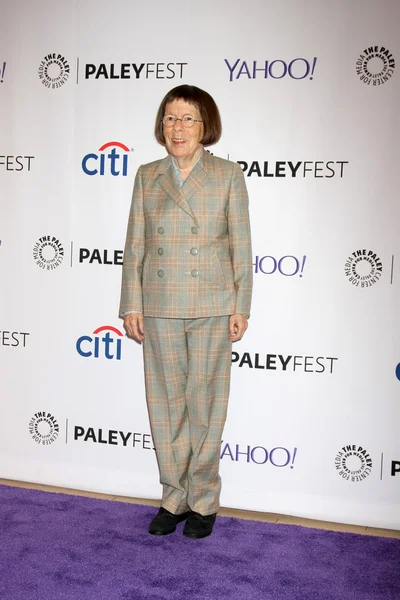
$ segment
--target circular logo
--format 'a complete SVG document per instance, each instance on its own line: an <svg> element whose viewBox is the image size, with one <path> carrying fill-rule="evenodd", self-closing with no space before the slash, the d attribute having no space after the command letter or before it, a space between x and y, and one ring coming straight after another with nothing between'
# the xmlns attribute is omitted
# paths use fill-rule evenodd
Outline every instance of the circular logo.
<svg viewBox="0 0 400 600"><path fill-rule="evenodd" d="M383 266L381 261L377 254L371 250L362 249L354 252L348 257L345 266L345 274L349 281L351 283L356 287L364 288L369 287L378 282L382 274Z"/></svg>
<svg viewBox="0 0 400 600"><path fill-rule="evenodd" d="M37 265L44 270L54 270L60 265L64 257L64 250L60 241L55 236L43 236L37 241L33 249L33 257Z"/></svg>
<svg viewBox="0 0 400 600"><path fill-rule="evenodd" d="M356 71L362 81L366 84L376 86L381 85L390 79L394 73L395 69L395 61L393 56L388 49L382 46L371 46L363 51L358 58L356 64Z"/></svg>
<svg viewBox="0 0 400 600"><path fill-rule="evenodd" d="M68 80L70 72L70 68L66 58L59 54L54 53L46 56L44 58L41 62L38 71L39 77L43 85L48 88L55 89L63 86Z"/></svg>
<svg viewBox="0 0 400 600"><path fill-rule="evenodd" d="M34 441L41 445L45 445L46 446L51 444L58 439L59 431L59 426L57 420L50 413L44 412L36 412L30 420L29 425L29 432Z"/></svg>
<svg viewBox="0 0 400 600"><path fill-rule="evenodd" d="M347 445L349 446L342 447L335 458L335 467L341 477L345 480L353 482L353 483L362 481L371 473L372 467L372 460L369 454L363 447L354 445Z"/></svg>
<svg viewBox="0 0 400 600"><path fill-rule="evenodd" d="M395 373L398 380L400 380L400 363L399 363L396 368Z"/></svg>

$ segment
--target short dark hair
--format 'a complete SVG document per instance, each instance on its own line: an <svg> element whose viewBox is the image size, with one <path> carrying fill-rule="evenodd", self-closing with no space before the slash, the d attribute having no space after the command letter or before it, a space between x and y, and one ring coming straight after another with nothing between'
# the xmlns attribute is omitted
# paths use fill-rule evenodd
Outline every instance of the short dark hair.
<svg viewBox="0 0 400 600"><path fill-rule="evenodd" d="M170 90L163 99L159 107L156 118L155 129L155 136L157 140L161 145L165 146L165 138L163 132L163 128L162 119L164 115L166 105L175 100L183 100L188 103L193 105L198 109L203 123L204 133L201 142L204 146L209 146L215 144L220 139L222 132L222 125L219 110L212 96L205 91L195 86L189 85L180 85Z"/></svg>

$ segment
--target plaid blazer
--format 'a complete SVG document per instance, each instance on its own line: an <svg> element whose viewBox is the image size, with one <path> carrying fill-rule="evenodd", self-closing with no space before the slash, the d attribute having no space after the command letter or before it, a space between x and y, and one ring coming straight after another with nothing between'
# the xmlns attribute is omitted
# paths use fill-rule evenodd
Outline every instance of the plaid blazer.
<svg viewBox="0 0 400 600"><path fill-rule="evenodd" d="M146 316L172 318L191 318L218 316L238 313L249 316L252 290L252 256L247 192L242 171L238 164L214 156L203 150L201 157L181 187L177 183L171 156L140 166L136 175L125 244L120 309L120 314L131 311L140 311Z"/></svg>

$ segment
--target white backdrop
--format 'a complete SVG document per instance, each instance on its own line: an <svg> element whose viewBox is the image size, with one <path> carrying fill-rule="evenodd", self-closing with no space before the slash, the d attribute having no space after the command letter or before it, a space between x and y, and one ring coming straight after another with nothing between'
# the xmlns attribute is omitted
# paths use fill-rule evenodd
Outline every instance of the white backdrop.
<svg viewBox="0 0 400 600"><path fill-rule="evenodd" d="M15 0L2 10L0 22L0 188L0 352L2 416L0 424L1 477L139 497L160 497L161 491L145 405L141 348L125 336L118 314L122 253L134 175L139 165L165 155L152 136L158 102L170 88L188 82L211 92L222 112L224 134L212 153L242 164L250 197L254 255L254 298L249 330L242 341L234 345L230 407L221 450L222 505L380 527L400 528L400 450L399 431L400 343L398 312L400 294L398 173L400 6L395 0L273 1L205 0L201 3L179 3L85 0L64 3L46 0Z"/></svg>

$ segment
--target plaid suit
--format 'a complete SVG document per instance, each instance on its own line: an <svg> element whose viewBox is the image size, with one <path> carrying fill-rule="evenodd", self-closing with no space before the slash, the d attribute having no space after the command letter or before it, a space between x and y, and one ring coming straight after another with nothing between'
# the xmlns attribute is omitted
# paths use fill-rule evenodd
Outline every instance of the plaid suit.
<svg viewBox="0 0 400 600"><path fill-rule="evenodd" d="M171 156L139 167L135 180L124 255L120 312L138 311L144 314L145 339L143 344L147 403L163 488L162 506L174 513L181 513L190 508L203 515L215 513L219 508L220 479L218 472L220 443L226 416L230 377L231 343L229 339L229 315L237 313L249 315L252 289L252 263L247 191L240 165L213 156L204 151L181 188L177 183Z"/></svg>
<svg viewBox="0 0 400 600"><path fill-rule="evenodd" d="M178 188L170 157L141 166L136 175L124 255L120 312L140 311L146 316L173 318L196 318L239 313L249 315L252 289L252 264L247 192L240 166L235 163L214 157L203 150L203 155L186 180L182 188Z"/></svg>

